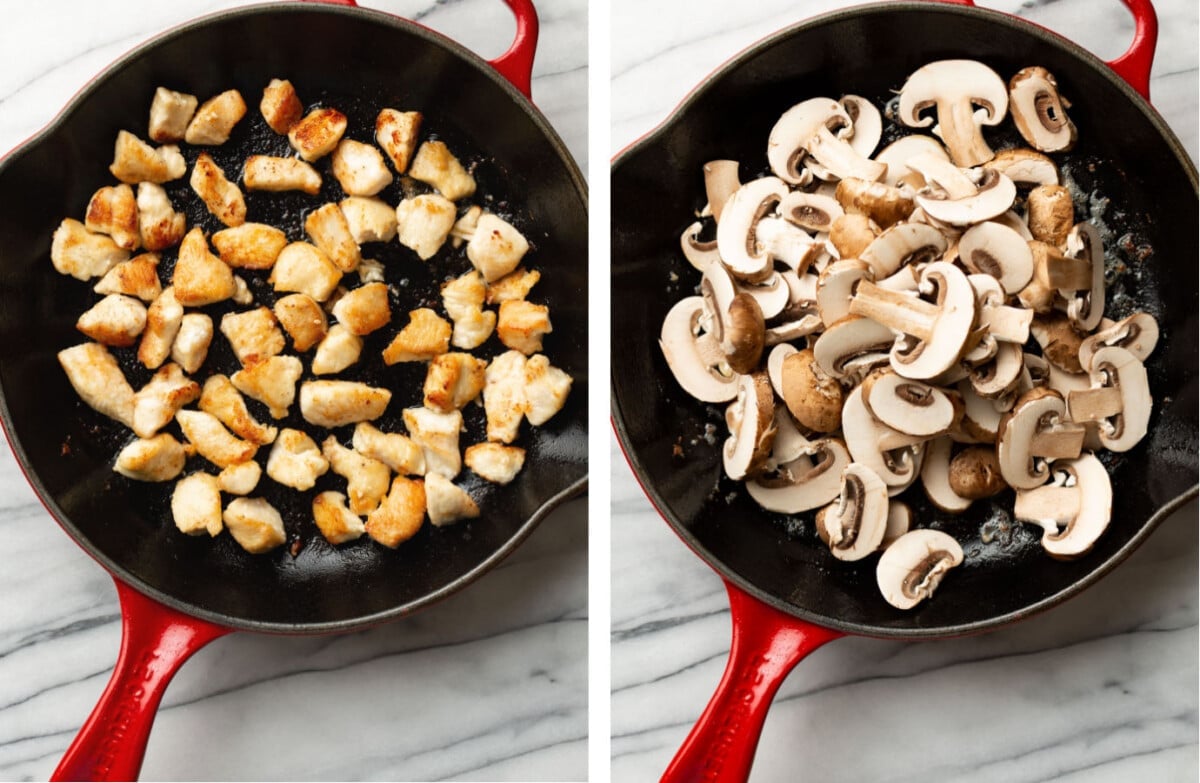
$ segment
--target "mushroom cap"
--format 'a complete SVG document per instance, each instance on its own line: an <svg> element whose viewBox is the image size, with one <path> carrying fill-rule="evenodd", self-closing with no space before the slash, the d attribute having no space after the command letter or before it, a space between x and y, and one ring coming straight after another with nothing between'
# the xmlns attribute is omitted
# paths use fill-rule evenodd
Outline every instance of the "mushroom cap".
<svg viewBox="0 0 1200 783"><path fill-rule="evenodd" d="M842 471L840 494L837 500L822 509L816 517L816 526L818 534L836 558L847 561L859 560L878 550L886 529L889 503L886 485L874 472L864 465L852 462Z"/></svg>
<svg viewBox="0 0 1200 783"><path fill-rule="evenodd" d="M1030 326L1030 333L1041 348L1043 356L1049 363L1067 373L1075 374L1085 371L1079 359L1084 335L1075 327L1067 316L1059 312L1053 312L1047 315L1039 315L1034 318Z"/></svg>
<svg viewBox="0 0 1200 783"><path fill-rule="evenodd" d="M1093 454L1083 454L1077 459L1055 462L1055 472L1062 471L1070 475L1078 498L1078 510L1060 532L1056 520L1038 519L1026 519L1029 509L1040 506L1028 496L1058 489L1055 485L1039 487L1018 495L1018 508L1014 509L1016 517L1022 521L1034 522L1044 527L1042 546L1050 555L1058 559L1073 559L1088 553L1106 529L1111 519L1112 503L1112 490L1110 478L1102 463ZM1062 503L1061 493L1054 499ZM1074 504L1068 505L1073 510Z"/></svg>
<svg viewBox="0 0 1200 783"><path fill-rule="evenodd" d="M996 217L991 219L991 221L1005 226L1017 232L1027 243L1034 239L1025 220L1013 210L1010 210Z"/></svg>
<svg viewBox="0 0 1200 783"><path fill-rule="evenodd" d="M998 431L996 448L1002 476L1009 485L1016 489L1031 489L1044 483L1049 473L1046 463L1033 455L1033 441L1038 432L1049 428L1066 418L1066 405L1061 395L1049 388L1036 388L1020 396L1011 411L1002 417Z"/></svg>
<svg viewBox="0 0 1200 783"><path fill-rule="evenodd" d="M1144 312L1137 312L1119 321L1101 329L1082 341L1079 348L1078 359L1082 368L1090 368L1095 351L1106 345L1114 345L1126 349L1140 361L1145 362L1156 345L1159 337L1159 327L1153 316ZM818 288L818 307L820 302Z"/></svg>
<svg viewBox="0 0 1200 783"><path fill-rule="evenodd" d="M947 248L947 241L944 235L935 228L926 224L906 222L894 225L879 234L859 255L859 259L869 264L877 281L894 274L903 265L928 262L941 256Z"/></svg>
<svg viewBox="0 0 1200 783"><path fill-rule="evenodd" d="M1065 109L1069 104L1060 97L1055 77L1043 67L1035 66L1022 69L1009 80L1010 105L1015 125L1022 136L1030 145L1044 152L1059 152L1068 150L1075 144L1077 133L1076 128L1067 115Z"/></svg>
<svg viewBox="0 0 1200 783"><path fill-rule="evenodd" d="M800 424L810 430L823 433L832 432L840 427L844 393L838 381L823 371L817 363L812 349L805 349L786 356L782 363L781 376L783 392L782 396L788 409Z"/></svg>
<svg viewBox="0 0 1200 783"><path fill-rule="evenodd" d="M798 349L788 343L781 343L774 346L768 354L766 370L774 392L781 400L784 396L783 391L783 377L782 372L784 360L790 355L796 353Z"/></svg>
<svg viewBox="0 0 1200 783"><path fill-rule="evenodd" d="M917 203L930 217L954 226L967 226L997 217L1011 208L1016 195L1016 188L1011 179L995 170L985 169L977 187L978 191L975 195L955 199L949 198L939 198L931 194L918 193L915 199Z"/></svg>
<svg viewBox="0 0 1200 783"><path fill-rule="evenodd" d="M1027 285L1033 276L1033 255L1026 240L1014 229L993 221L986 221L977 224L968 229L959 240L959 256L965 266L973 272L987 274L997 279L1005 294L1015 294Z"/></svg>
<svg viewBox="0 0 1200 783"><path fill-rule="evenodd" d="M907 379L890 370L877 370L867 377L862 385L863 402L874 417L888 427L910 435L932 438L947 431L953 426L959 414L955 405L943 390L918 381Z"/></svg>
<svg viewBox="0 0 1200 783"><path fill-rule="evenodd" d="M933 118L918 116L926 108L936 106L937 122L933 132L945 142L952 159L960 166L973 166L990 159L992 154L980 132L979 125L997 125L1005 118L1008 104L1008 92L1002 79L988 66L974 60L943 60L926 64L911 74L901 90L897 116L901 123L910 127L928 127Z"/></svg>
<svg viewBox="0 0 1200 783"><path fill-rule="evenodd" d="M895 342L895 335L890 329L868 318L849 315L828 326L818 337L813 346L814 356L821 369L835 378L842 379L848 376L847 364L852 360L867 355L873 355L873 363L884 363L888 361L888 353Z"/></svg>
<svg viewBox="0 0 1200 783"><path fill-rule="evenodd" d="M814 458L803 464L802 460L780 466L775 477L760 476L746 483L746 489L751 498L766 510L779 513L792 514L802 513L829 503L836 498L841 490L841 478L843 470L850 464L850 458L843 442L832 437L812 442L807 452Z"/></svg>
<svg viewBox="0 0 1200 783"><path fill-rule="evenodd" d="M805 230L817 232L829 232L835 220L844 215L844 210L837 200L828 196L800 191L792 191L783 198L779 205L778 211L783 219Z"/></svg>
<svg viewBox="0 0 1200 783"><path fill-rule="evenodd" d="M949 465L949 485L954 494L972 500L987 498L995 495L1007 488L999 468L995 449L981 446L973 446L965 449L954 456Z"/></svg>
<svg viewBox="0 0 1200 783"><path fill-rule="evenodd" d="M889 503L887 521L883 537L880 546L880 550L884 550L892 543L911 529L913 518L913 513L910 507L902 501L891 499Z"/></svg>
<svg viewBox="0 0 1200 783"><path fill-rule="evenodd" d="M946 533L930 529L911 530L896 540L882 554L876 568L877 583L885 599L894 607L904 610L911 609L922 600L931 596L948 570L962 563L963 551L957 541Z"/></svg>
<svg viewBox="0 0 1200 783"><path fill-rule="evenodd" d="M835 193L836 199L847 212L865 214L879 225L885 228L892 226L908 218L916 207L910 196L896 187L855 177L847 177L840 180Z"/></svg>
<svg viewBox="0 0 1200 783"><path fill-rule="evenodd" d="M828 242L837 252L839 258L844 259L856 258L880 233L880 227L867 216L846 214L834 221L829 233Z"/></svg>
<svg viewBox="0 0 1200 783"><path fill-rule="evenodd" d="M1146 434L1153 401L1149 391L1148 378L1144 364L1129 351L1118 346L1106 346L1096 351L1092 358L1089 373L1093 386L1112 386L1118 389L1121 399L1121 413L1099 423L1099 437L1104 446L1112 451L1123 452L1133 448Z"/></svg>
<svg viewBox="0 0 1200 783"><path fill-rule="evenodd" d="M718 403L733 400L737 393L737 377L730 369L723 373L720 368L720 362L711 360L721 355L714 342L707 357L698 344L701 339L699 324L704 312L704 303L702 297L694 296L680 300L672 307L663 322L659 344L672 374L686 393L703 402Z"/></svg>
<svg viewBox="0 0 1200 783"><path fill-rule="evenodd" d="M858 258L848 258L832 263L819 275L815 297L817 308L823 323L832 324L849 315L849 304L856 285L861 279L875 279L870 264Z"/></svg>
<svg viewBox="0 0 1200 783"><path fill-rule="evenodd" d="M944 512L956 514L966 510L972 503L971 499L958 495L950 484L949 471L953 441L948 437L940 437L926 443L920 475L925 494L933 505Z"/></svg>
<svg viewBox="0 0 1200 783"><path fill-rule="evenodd" d="M762 311L755 299L747 293L738 293L734 297L723 317L723 335L721 341L721 347L731 368L737 373L748 373L758 366L764 347L765 325Z"/></svg>
<svg viewBox="0 0 1200 783"><path fill-rule="evenodd" d="M852 135L848 140L852 148L863 158L870 158L882 136L883 125L881 113L870 101L863 97L851 94L840 97L839 102L852 121Z"/></svg>
<svg viewBox="0 0 1200 783"><path fill-rule="evenodd" d="M1072 228L1066 239L1066 257L1091 260L1091 288L1083 292L1071 291L1058 292L1068 299L1067 315L1078 327L1086 331L1091 331L1099 325L1105 305L1104 254L1102 240L1096 227L1089 222L1082 222Z"/></svg>
<svg viewBox="0 0 1200 783"><path fill-rule="evenodd" d="M770 454L776 431L774 423L774 399L769 380L764 371L738 376L737 396L726 411L726 419L730 427L730 436L724 443L722 456L726 476L738 482L758 472L766 462Z"/></svg>
<svg viewBox="0 0 1200 783"><path fill-rule="evenodd" d="M986 168L994 169L1006 175L1017 185L1057 185L1060 181L1059 170L1054 161L1044 154L1025 148L1014 148L997 152L994 158L982 165Z"/></svg>
<svg viewBox="0 0 1200 783"><path fill-rule="evenodd" d="M828 98L819 97L806 100L789 108L773 126L768 139L767 155L770 168L781 180L792 185L804 185L808 179L803 165L808 152L805 146L823 127L835 126L848 127L852 124L849 114L838 102Z"/></svg>
<svg viewBox="0 0 1200 783"><path fill-rule="evenodd" d="M744 184L731 195L724 205L722 219L717 225L717 244L722 259L732 273L742 279L753 281L767 277L772 270L771 256L765 249L761 248L756 236L756 227L760 220L774 213L777 206L788 191L784 182L774 177L764 177Z"/></svg>
<svg viewBox="0 0 1200 783"><path fill-rule="evenodd" d="M703 168L706 195L708 199L707 209L719 224L725 203L729 198L740 186L739 162L731 160L715 160L704 163Z"/></svg>
<svg viewBox="0 0 1200 783"><path fill-rule="evenodd" d="M935 138L918 134L914 134L900 138L883 148L874 158L878 162L886 164L888 168L884 176L880 181L884 184L897 187L906 182L914 184L914 189L918 189L925 184L924 176L907 166L907 161L917 155L928 154L949 162L949 156L940 142Z"/></svg>

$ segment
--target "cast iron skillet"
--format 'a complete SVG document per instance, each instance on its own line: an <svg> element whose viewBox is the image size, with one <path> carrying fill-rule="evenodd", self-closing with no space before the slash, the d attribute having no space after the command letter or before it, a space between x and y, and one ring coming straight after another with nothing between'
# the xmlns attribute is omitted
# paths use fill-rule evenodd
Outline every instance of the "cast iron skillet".
<svg viewBox="0 0 1200 783"><path fill-rule="evenodd" d="M674 781L746 779L770 700L788 671L812 649L844 633L890 638L930 639L985 631L1047 609L1092 584L1128 556L1166 515L1197 492L1197 184L1195 166L1145 97L1157 26L1148 0L1124 0L1138 19L1134 46L1110 65L1054 34L1007 15L969 7L899 2L864 6L822 16L771 36L735 57L695 90L662 125L618 156L612 170L612 388L614 425L631 466L654 505L683 540L725 579L731 599L734 631L729 664L716 694L663 778ZM1011 524L1011 492L956 519L934 511L918 488L907 493L919 525L944 529L962 542L968 560L948 577L935 597L909 612L894 610L877 593L873 559L857 565L836 561L814 533L811 514L789 517L766 513L722 475L723 407L698 404L677 386L656 344L664 314L699 281L678 250L678 236L704 202L701 164L717 158L739 159L743 182L766 172L765 145L771 126L785 109L810 96L857 93L880 103L915 69L930 61L959 56L982 60L1006 78L1026 65L1041 64L1055 74L1079 131L1078 147L1060 160L1084 192L1098 191L1113 200L1103 216L1114 238L1129 233L1129 242L1108 242L1108 259L1129 265L1110 290L1109 316L1146 308L1159 319L1163 338L1147 365L1156 403L1149 434L1133 451L1108 458L1114 491L1113 523L1092 553L1076 562L1057 562L1043 555L1036 530ZM705 425L714 426L718 437L705 441Z"/></svg>
<svg viewBox="0 0 1200 783"><path fill-rule="evenodd" d="M137 775L156 707L174 670L197 648L232 629L286 633L343 632L402 617L469 584L514 549L552 508L585 487L587 432L586 191L582 177L561 141L527 97L538 23L530 0L505 0L517 17L517 39L508 53L489 64L455 43L414 23L357 8L296 4L254 6L210 16L172 30L129 53L79 93L53 123L0 164L0 322L0 414L19 463L51 514L80 545L114 575L122 603L124 636L116 671L100 703L55 774L63 779L130 778ZM51 234L63 216L80 217L93 190L112 181L107 171L117 131L126 127L142 136L155 86L165 85L205 97L236 86L252 107L228 143L211 151L232 177L250 152L286 153L286 140L268 132L256 108L263 86L276 76L292 79L306 105L324 101L350 115L349 137L371 141L374 116L384 106L422 109L427 133L436 133L475 164L481 193L496 196L485 206L511 218L536 245L528 262L544 272L534 297L551 305L554 329L544 345L547 354L575 378L566 408L542 428L522 432L528 462L515 482L495 488L465 472L460 480L478 499L485 515L464 525L425 530L394 552L364 540L333 549L320 538L295 493L276 492L265 479L259 490L285 514L289 537L303 545L294 557L284 548L263 557L245 554L229 537L194 539L174 531L168 505L170 487L129 482L111 472L112 456L127 433L78 401L56 361L56 352L83 340L72 324L95 297L88 285L54 273L47 256ZM394 314L436 302L440 280L470 268L463 251L447 251L427 267L392 243L363 249L387 264ZM328 170L319 200L296 194L248 194L249 219L282 224L299 240L301 211L341 196ZM396 393L379 427L397 430L402 407L418 404L423 366L361 370ZM464 445L481 440L482 411L468 410ZM367 364L395 328L369 337L361 364ZM248 275L258 303L270 305L274 296L264 281ZM221 336L215 337L210 361L233 361ZM188 225L221 228L202 210L193 210ZM177 204L188 187L184 178L167 187ZM380 195L395 204L401 196L397 183ZM173 255L169 250L159 276L167 277ZM146 379L127 366L134 388ZM184 149L190 164L198 149ZM350 427L336 433L347 443Z"/></svg>

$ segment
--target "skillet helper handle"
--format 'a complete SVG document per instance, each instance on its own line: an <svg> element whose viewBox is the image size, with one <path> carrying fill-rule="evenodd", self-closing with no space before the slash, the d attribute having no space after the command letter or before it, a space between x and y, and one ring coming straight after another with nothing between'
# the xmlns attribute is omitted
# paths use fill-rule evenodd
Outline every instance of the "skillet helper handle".
<svg viewBox="0 0 1200 783"><path fill-rule="evenodd" d="M780 685L795 665L815 649L843 634L798 620L755 599L731 583L726 581L730 602L733 631L730 655L723 677L707 707L661 778L662 783L695 783L699 781L722 783L744 783L748 778L768 709Z"/></svg>
<svg viewBox="0 0 1200 783"><path fill-rule="evenodd" d="M122 642L114 672L97 705L52 775L50 780L101 781L137 780L155 716L166 687L178 668L197 650L231 630L186 615L162 605L115 579L122 612Z"/></svg>

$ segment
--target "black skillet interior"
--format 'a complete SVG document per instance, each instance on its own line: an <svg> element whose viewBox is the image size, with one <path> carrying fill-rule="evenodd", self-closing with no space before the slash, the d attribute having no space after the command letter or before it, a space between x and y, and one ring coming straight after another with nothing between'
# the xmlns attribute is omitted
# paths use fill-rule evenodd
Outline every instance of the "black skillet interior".
<svg viewBox="0 0 1200 783"><path fill-rule="evenodd" d="M561 142L541 117L484 62L438 36L374 12L306 6L246 8L183 26L120 62L83 92L71 110L42 137L9 159L0 171L0 189L7 209L0 211L0 386L15 450L35 486L71 535L113 571L172 606L225 624L260 630L341 630L401 615L471 580L518 543L557 500L578 490L586 479L587 318L586 199L582 179ZM475 201L513 221L532 242L527 264L544 274L529 298L550 305L554 331L545 341L545 353L575 379L566 408L536 431L524 425L518 444L527 448L526 467L511 485L496 488L465 470L459 479L484 509L481 518L441 529L428 526L395 552L364 539L334 549L321 538L311 520L311 496L322 489L344 490L344 480L330 473L303 496L264 477L258 491L283 512L289 537L301 547L294 558L286 546L266 556L248 556L229 536L192 538L175 531L169 511L170 483L145 485L112 473L112 457L131 434L78 402L56 361L55 352L84 340L72 324L98 298L89 285L54 273L48 255L51 233L65 215L80 219L94 189L114 181L107 170L117 132L125 128L145 138L148 107L158 84L205 97L237 87L250 107L228 143L208 150L232 179L249 153L289 154L286 138L270 133L256 107L263 88L271 77L290 78L307 106L332 105L350 116L347 137L372 142L375 114L384 106L424 111L423 135L440 137L474 168L479 187ZM427 265L394 242L364 245L364 256L385 262L395 325L420 305L440 308L438 284L471 268L464 249L445 249ZM378 427L403 432L401 409L420 404L424 363L384 367L378 353L399 327L393 325L368 337L360 364L336 377L388 386L395 394ZM325 181L320 195L248 193L248 220L280 225L293 240L303 239L303 213L343 196L326 159L317 163ZM210 372L232 373L239 365L219 333L198 379ZM462 446L483 440L483 409L472 404L466 411ZM264 272L245 274L258 304L271 305L275 298ZM150 375L132 357L133 349L118 352L135 389ZM190 208L187 222L211 232L223 227L201 207ZM304 423L295 404L289 417L275 424L305 429L320 443L327 433ZM184 177L167 187L176 205L194 199ZM379 195L393 205L403 196L399 180ZM164 253L159 277L168 281L174 250ZM504 350L494 336L477 354L489 356ZM264 406L249 402L260 421L270 421ZM200 149L183 146L190 166ZM352 426L333 433L348 444ZM196 456L187 471L207 466ZM207 309L215 318L232 307ZM268 446L257 457L265 465Z"/></svg>
<svg viewBox="0 0 1200 783"><path fill-rule="evenodd" d="M1197 471L1197 214L1195 169L1163 122L1100 62L1077 48L1000 13L930 4L887 3L829 15L772 37L723 67L661 127L618 158L612 173L612 381L614 418L624 449L655 505L690 546L724 575L759 598L795 616L846 631L881 636L927 637L980 630L1023 616L1077 591L1120 561L1161 518L1158 509L1195 490ZM1076 219L1089 218L1089 193L1102 225L1111 285L1107 315L1118 317L1139 308L1156 315L1163 336L1148 365L1155 406L1149 435L1131 452L1110 456L1115 505L1111 527L1091 554L1073 563L1050 560L1040 549L1037 529L1013 523L1011 491L956 518L933 510L918 486L905 493L919 525L943 529L962 541L967 558L933 599L904 614L882 601L875 583L875 557L853 564L836 561L815 536L811 513L791 517L765 512L721 472L720 447L726 433L722 407L696 403L675 384L656 344L662 320L673 302L692 293L700 278L678 251L678 237L705 201L700 166L718 157L740 160L742 181L768 173L764 151L770 129L783 110L807 97L861 94L880 106L913 70L932 60L965 57L983 60L1006 79L1022 67L1039 63L1055 74L1080 135L1077 149L1059 160L1079 188ZM985 132L996 148L1015 145L1015 133ZM886 119L885 141L901 133Z"/></svg>

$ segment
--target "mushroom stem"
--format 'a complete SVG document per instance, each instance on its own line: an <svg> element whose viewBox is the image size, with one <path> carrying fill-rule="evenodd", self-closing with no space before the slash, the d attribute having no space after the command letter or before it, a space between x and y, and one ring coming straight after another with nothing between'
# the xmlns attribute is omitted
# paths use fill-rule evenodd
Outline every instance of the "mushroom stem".
<svg viewBox="0 0 1200 783"><path fill-rule="evenodd" d="M914 337L921 341L927 341L933 336L933 325L940 310L938 306L911 295L882 287L869 280L864 279L858 283L855 295L850 304L849 313L867 317L891 329Z"/></svg>
<svg viewBox="0 0 1200 783"><path fill-rule="evenodd" d="M1075 459L1081 454L1086 433L1086 428L1080 424L1075 424L1067 422L1061 422L1053 428L1036 432L1031 440L1030 454L1051 461L1061 459Z"/></svg>
<svg viewBox="0 0 1200 783"><path fill-rule="evenodd" d="M739 165L737 161L727 160L715 160L704 164L703 168L706 194L709 208L715 221L719 222L725 204L728 199L741 185L739 178Z"/></svg>
<svg viewBox="0 0 1200 783"><path fill-rule="evenodd" d="M995 155L984 139L978 128L974 117L975 109L970 100L960 98L952 101L942 100L937 101L938 134L946 145L951 157L955 164L963 168L977 166L991 159Z"/></svg>
<svg viewBox="0 0 1200 783"><path fill-rule="evenodd" d="M1066 396L1068 417L1075 422L1101 421L1121 413L1123 409L1121 390L1114 386L1092 387L1086 390L1070 390Z"/></svg>
<svg viewBox="0 0 1200 783"><path fill-rule="evenodd" d="M1080 507L1080 489L1076 486L1069 487L1051 484L1016 493L1014 512L1015 519L1040 525L1049 533L1055 534L1079 515Z"/></svg>
<svg viewBox="0 0 1200 783"><path fill-rule="evenodd" d="M881 178L887 170L887 165L865 158L854 149L849 142L836 137L826 124L822 124L815 135L805 145L810 157L838 178L842 179L853 177L873 182Z"/></svg>

